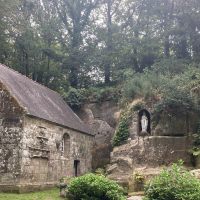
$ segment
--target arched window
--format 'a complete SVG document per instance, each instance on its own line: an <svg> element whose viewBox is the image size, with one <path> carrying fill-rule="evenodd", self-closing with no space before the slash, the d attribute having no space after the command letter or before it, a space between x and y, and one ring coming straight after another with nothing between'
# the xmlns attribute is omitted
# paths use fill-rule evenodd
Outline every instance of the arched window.
<svg viewBox="0 0 200 200"><path fill-rule="evenodd" d="M147 121L146 130L149 134L151 134L150 121L150 114L146 109L142 109L141 111L140 109L139 116L139 125L138 123L139 127L138 130L139 128L139 134L142 130L142 125L141 121L143 117L146 118Z"/></svg>
<svg viewBox="0 0 200 200"><path fill-rule="evenodd" d="M68 158L69 157L70 149L70 138L69 134L65 133L63 136L62 142L61 145L61 156Z"/></svg>

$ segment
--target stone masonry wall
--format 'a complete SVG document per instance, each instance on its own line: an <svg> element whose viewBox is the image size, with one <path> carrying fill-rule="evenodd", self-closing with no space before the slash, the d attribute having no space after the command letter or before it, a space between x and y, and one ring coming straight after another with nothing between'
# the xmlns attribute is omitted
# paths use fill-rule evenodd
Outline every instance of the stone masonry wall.
<svg viewBox="0 0 200 200"><path fill-rule="evenodd" d="M21 142L23 125L23 121L25 108L22 107L18 101L9 91L9 90L5 84L3 84L0 80L0 184L7 183L20 182L21 158Z"/></svg>
<svg viewBox="0 0 200 200"><path fill-rule="evenodd" d="M23 145L22 158L22 162L21 175L22 173L21 183L25 184L32 183L57 183L61 176L65 174L74 175L74 161L77 160L79 161L78 172L80 174L91 171L92 151L93 141L94 137L86 134L81 133L77 131L69 129L47 121L34 117L26 116L25 121L23 138L22 139ZM69 141L70 141L67 152L67 155L61 156L62 141L63 137L66 132L69 136Z"/></svg>

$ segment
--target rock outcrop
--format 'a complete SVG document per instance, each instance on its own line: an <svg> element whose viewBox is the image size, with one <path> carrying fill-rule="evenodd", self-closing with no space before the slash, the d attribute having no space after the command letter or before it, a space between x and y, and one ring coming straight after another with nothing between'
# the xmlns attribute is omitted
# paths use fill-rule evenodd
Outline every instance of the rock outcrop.
<svg viewBox="0 0 200 200"><path fill-rule="evenodd" d="M159 115L153 115L151 107L144 106L141 110L135 111L129 119L129 129L130 135L127 142L125 144L116 147L112 150L110 141L114 135L119 115L120 112L116 103L112 102L104 102L100 104L94 103L86 105L82 110L77 113L82 120L94 130L95 134L95 141L93 147L93 161L92 165L94 169L105 166L106 164L110 164L108 171L108 178L114 180L119 184L123 186L129 186L129 192L140 190L143 184L159 174L162 170L162 166L170 167L172 163L176 162L181 158L184 162L184 166L192 166L191 156L188 151L192 143L192 139L189 133L196 133L197 129L197 117L195 113L190 112L186 115L174 114L172 115L164 112ZM143 137L139 134L142 130L142 123L141 119L144 114L147 118L147 131L151 135ZM140 184L135 182L132 174L136 172L142 173L145 177Z"/></svg>
<svg viewBox="0 0 200 200"><path fill-rule="evenodd" d="M110 163L110 154L112 150L111 142L110 142L112 138L114 135L117 122L116 114L119 110L116 102L108 101L107 102L99 103L92 103L87 105L80 110L76 112L79 117L89 126L92 128L95 134L95 139L93 147L93 158L92 165L93 169L101 168L106 166L106 165Z"/></svg>
<svg viewBox="0 0 200 200"><path fill-rule="evenodd" d="M129 190L136 191L141 189L142 185L146 182L159 174L162 170L162 166L171 166L172 163L176 163L180 159L184 160L184 166L191 166L191 156L188 151L192 143L192 137L187 133L195 133L197 129L197 118L194 113L190 113L186 116L174 115L173 117L163 113L157 118L151 114L151 109L146 107L136 112L135 111L133 115L129 120L129 126L130 136L126 144L121 145L114 148L111 154L111 159L108 178L115 180L119 184L125 186L129 186ZM149 124L147 129L151 136L142 137L140 134L141 128L141 112L146 112L148 115ZM132 174L136 172L141 173L144 178L141 183L136 183L134 179Z"/></svg>

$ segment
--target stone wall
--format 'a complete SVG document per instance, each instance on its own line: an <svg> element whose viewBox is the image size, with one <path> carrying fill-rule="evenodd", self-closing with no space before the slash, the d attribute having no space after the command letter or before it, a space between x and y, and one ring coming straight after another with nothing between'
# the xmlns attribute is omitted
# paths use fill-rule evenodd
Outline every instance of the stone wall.
<svg viewBox="0 0 200 200"><path fill-rule="evenodd" d="M20 193L33 192L41 190L50 189L58 185L58 182L62 175L66 174L70 175L74 175L74 165L75 161L77 165L77 173L82 174L91 171L92 151L94 136L89 135L51 122L28 115L27 116L28 110L22 106L18 100L10 92L6 85L0 81L0 192L9 192ZM61 157L62 145L62 141L64 134L67 139L64 149L67 149Z"/></svg>
<svg viewBox="0 0 200 200"><path fill-rule="evenodd" d="M22 107L18 101L9 91L9 90L5 84L3 84L0 80L0 184L7 184L15 182L16 183L20 182L21 160L22 157L21 152L21 143L23 124L24 113L26 109Z"/></svg>
<svg viewBox="0 0 200 200"><path fill-rule="evenodd" d="M48 184L52 183L53 187L64 174L74 175L74 161L78 161L78 173L81 174L91 171L92 152L93 140L93 136L81 133L77 131L46 121L45 120L30 116L26 116L24 124L24 133L22 139L22 149L21 180L21 184L40 183L44 184ZM64 147L69 149L67 149L67 153L61 156L62 146L62 139L66 133L69 137L69 145Z"/></svg>

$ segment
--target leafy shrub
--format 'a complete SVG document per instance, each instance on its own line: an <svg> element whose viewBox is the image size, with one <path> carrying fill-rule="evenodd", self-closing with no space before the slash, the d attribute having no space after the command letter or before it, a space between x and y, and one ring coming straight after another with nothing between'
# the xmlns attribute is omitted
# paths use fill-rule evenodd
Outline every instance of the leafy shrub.
<svg viewBox="0 0 200 200"><path fill-rule="evenodd" d="M137 75L139 76L137 76L130 80L126 83L122 92L123 97L127 99L133 99L139 96L140 93L141 95L144 84L141 76Z"/></svg>
<svg viewBox="0 0 200 200"><path fill-rule="evenodd" d="M142 183L143 181L146 177L147 176L143 175L141 171L137 170L133 172L132 177L133 175L133 180L134 180L139 183Z"/></svg>
<svg viewBox="0 0 200 200"><path fill-rule="evenodd" d="M60 178L60 183L66 183L72 180L73 180L74 176L73 178L73 175L66 174L64 175Z"/></svg>
<svg viewBox="0 0 200 200"><path fill-rule="evenodd" d="M93 102L102 102L108 100L117 101L118 99L118 88L116 87L91 87L88 89L83 89L81 90L83 95L88 98L88 101Z"/></svg>
<svg viewBox="0 0 200 200"><path fill-rule="evenodd" d="M87 174L80 177L75 178L67 188L68 190L67 194L77 195L77 200L124 200L127 198L121 193L123 192L123 188L119 186L113 181L109 179L102 176L100 177L96 175L92 174Z"/></svg>
<svg viewBox="0 0 200 200"><path fill-rule="evenodd" d="M182 160L179 160L179 165L175 164L175 163L171 166L171 170L167 170L164 166L163 168L163 172L162 172L156 177L146 185L144 190L146 195L147 196L142 199L147 200L174 200L172 199L181 200L200 200L200 180L199 180L195 178L195 174L188 171L184 171L182 166L183 162Z"/></svg>
<svg viewBox="0 0 200 200"><path fill-rule="evenodd" d="M105 168L99 168L95 170L95 173L99 175L102 175L106 177L108 174L108 170L110 166L111 165L106 165L108 166L104 169Z"/></svg>
<svg viewBox="0 0 200 200"><path fill-rule="evenodd" d="M144 106L143 102L139 101L140 102L135 103L130 110L131 113L139 110L142 109L143 105Z"/></svg>
<svg viewBox="0 0 200 200"><path fill-rule="evenodd" d="M127 116L123 116L117 127L115 136L112 138L111 142L113 147L116 146L120 146L122 144L127 141L129 135L130 135L128 127L129 125L128 121L128 117Z"/></svg>
<svg viewBox="0 0 200 200"><path fill-rule="evenodd" d="M73 88L71 88L68 92L61 95L64 100L71 106L81 106L86 98L83 96L80 90Z"/></svg>
<svg viewBox="0 0 200 200"><path fill-rule="evenodd" d="M194 112L197 108L197 106L194 95L193 96L189 89L185 88L177 83L175 80L174 82L170 82L166 85L164 85L159 88L159 92L161 96L162 100L163 101L158 102L154 107L153 113L158 114L156 113L160 113L163 111L168 109L170 112L182 114L187 114L188 109L189 110L194 110Z"/></svg>
<svg viewBox="0 0 200 200"><path fill-rule="evenodd" d="M198 130L196 134L193 134L193 146L189 149L189 153L193 155L194 156L198 156L200 153L200 121L198 118Z"/></svg>
<svg viewBox="0 0 200 200"><path fill-rule="evenodd" d="M177 59L179 60L171 58L170 58L168 59L163 59L159 62L156 62L152 67L154 71L157 75L162 74L162 75L171 74L173 76L175 74L180 74L184 72L188 67L188 65L187 61L183 59Z"/></svg>
<svg viewBox="0 0 200 200"><path fill-rule="evenodd" d="M129 134L130 136L129 128L129 124L128 119L132 116L135 111L139 110L143 107L143 103L139 101L140 102L138 102L131 107L129 111L125 111L118 124L117 127L115 136L112 138L111 142L113 147L115 146L119 146L125 142L127 141Z"/></svg>

